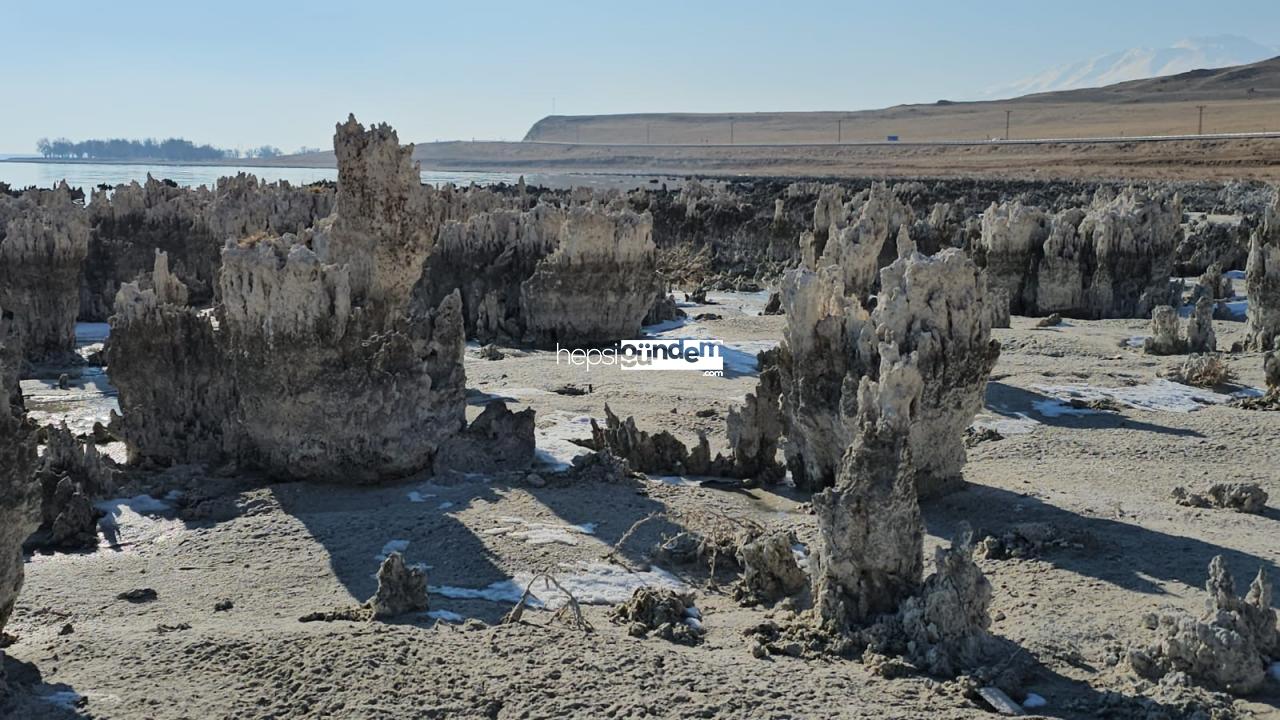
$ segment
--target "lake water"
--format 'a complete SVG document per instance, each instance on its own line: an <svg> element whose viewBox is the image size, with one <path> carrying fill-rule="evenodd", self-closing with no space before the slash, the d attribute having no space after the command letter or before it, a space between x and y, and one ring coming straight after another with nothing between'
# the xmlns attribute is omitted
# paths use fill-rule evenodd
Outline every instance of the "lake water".
<svg viewBox="0 0 1280 720"><path fill-rule="evenodd" d="M298 185L324 180L337 180L336 168L308 168L119 164L16 162L0 162L0 182L5 182L15 188L31 186L48 187L64 179L69 185L89 189L101 184L116 185L133 181L144 182L148 174L158 179L170 179L182 186L215 185L218 178L244 172L250 173L265 181L285 180ZM518 173L422 171L423 182L438 185L451 182L460 185L467 185L473 182L482 185L500 182L515 183L519 177Z"/></svg>
<svg viewBox="0 0 1280 720"><path fill-rule="evenodd" d="M15 188L34 186L49 187L64 179L72 186L88 190L102 183L113 186L132 181L144 182L149 172L156 179L169 179L183 186L214 186L218 178L242 172L250 173L265 181L287 180L296 185L337 178L337 168L309 168L132 164L59 163L0 161L0 180ZM664 184L674 188L680 187L684 179L675 177L598 174L553 174L531 173L525 175L527 184L555 188L585 186L626 190L647 187L651 188ZM522 173L422 170L421 175L423 182L439 186L448 182L463 186L471 184L486 185L501 182L515 184Z"/></svg>

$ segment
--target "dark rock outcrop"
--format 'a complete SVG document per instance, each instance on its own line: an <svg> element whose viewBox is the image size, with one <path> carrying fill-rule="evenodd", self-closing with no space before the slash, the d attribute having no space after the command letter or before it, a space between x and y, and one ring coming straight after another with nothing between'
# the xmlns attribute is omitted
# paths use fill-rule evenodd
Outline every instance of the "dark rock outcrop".
<svg viewBox="0 0 1280 720"><path fill-rule="evenodd" d="M1276 343L1280 336L1280 190L1265 212L1263 225L1253 236L1251 240L1245 279L1248 298L1246 347L1253 351L1266 351L1280 348Z"/></svg>
<svg viewBox="0 0 1280 720"><path fill-rule="evenodd" d="M51 190L28 190L16 199L0 194L0 304L13 318L12 330L18 336L14 341L26 359L33 362L67 356L74 350L81 267L88 251L89 231L84 209L74 201L70 190L64 183Z"/></svg>
<svg viewBox="0 0 1280 720"><path fill-rule="evenodd" d="M1180 236L1181 200L1176 196L1170 199L1128 189L1113 197L1101 193L1088 208L1074 208L1055 214L1017 203L991 206L983 216L983 228L974 256L987 270L992 286L1003 288L1009 293L1012 313L1023 315L1042 315L1057 312L1065 316L1090 319L1146 317L1155 306L1171 302L1172 251Z"/></svg>
<svg viewBox="0 0 1280 720"><path fill-rule="evenodd" d="M22 548L24 541L40 524L41 487L33 475L37 460L36 426L26 416L18 383L17 369L21 361L17 346L16 339L2 313L0 313L0 633L4 630L22 586L24 577ZM0 665L0 700L5 694L4 665ZM4 652L0 651L0 663Z"/></svg>
<svg viewBox="0 0 1280 720"><path fill-rule="evenodd" d="M468 336L487 342L528 343L542 348L592 346L634 337L665 288L656 270L651 216L624 209L618 211L595 203L564 208L543 203L527 211L503 209L480 213L442 227L438 246L428 261L421 291L423 300L431 304L455 288L461 292Z"/></svg>

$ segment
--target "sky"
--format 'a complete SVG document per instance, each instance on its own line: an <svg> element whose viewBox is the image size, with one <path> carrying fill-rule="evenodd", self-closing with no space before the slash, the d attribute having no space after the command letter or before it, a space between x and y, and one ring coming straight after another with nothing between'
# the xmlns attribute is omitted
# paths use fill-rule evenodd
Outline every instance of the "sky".
<svg viewBox="0 0 1280 720"><path fill-rule="evenodd" d="M346 2L276 0L199 2L0 1L0 151L31 154L38 138L179 137L223 147L331 147L333 126L352 112L363 122L390 121L405 142L457 139L518 139L542 116L556 114L866 109L904 103L979 97L985 90L1064 63L1131 47L1163 47L1184 37L1235 34L1272 46L1280 45L1280 3L1274 0L1026 2L771 0L594 1Z"/></svg>

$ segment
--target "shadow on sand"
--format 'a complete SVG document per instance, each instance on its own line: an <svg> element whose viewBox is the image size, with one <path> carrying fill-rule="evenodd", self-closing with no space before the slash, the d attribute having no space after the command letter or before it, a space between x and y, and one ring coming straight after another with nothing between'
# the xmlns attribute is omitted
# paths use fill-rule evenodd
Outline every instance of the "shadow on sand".
<svg viewBox="0 0 1280 720"><path fill-rule="evenodd" d="M1103 410L1082 411L1063 405L1067 410L1060 414L1045 414L1036 409L1036 403L1062 404L1059 399L1021 388L998 382L988 382L986 396L986 409L1007 418L1015 420L1033 416L1038 422L1050 426L1083 430L1110 430L1121 429L1143 431L1185 437L1203 438L1203 434L1197 431L1165 426L1132 419L1122 414Z"/></svg>

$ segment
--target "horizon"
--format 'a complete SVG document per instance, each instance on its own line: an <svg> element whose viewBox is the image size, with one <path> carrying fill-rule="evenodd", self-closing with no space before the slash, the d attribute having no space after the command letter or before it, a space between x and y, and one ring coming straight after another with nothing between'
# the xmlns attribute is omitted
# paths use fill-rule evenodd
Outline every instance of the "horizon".
<svg viewBox="0 0 1280 720"><path fill-rule="evenodd" d="M272 144L289 154L304 146L330 148L333 124L353 113L364 122L392 123L404 142L427 143L439 140L519 140L536 121L551 115L853 111L948 100L985 100L992 88L1013 86L1064 65L1137 48L1166 48L1188 37L1242 39L1274 50L1278 38L1253 36L1255 28L1280 26L1280 7L1263 2L1234 2L1210 19L1188 1L1126 6L1089 2L1066 8L1028 8L1000 1L981 13L936 2L921 3L912 14L868 3L813 2L802 9L708 3L689 8L663 0L641 12L569 2L535 10L513 2L478 8L397 6L374 14L345 12L335 3L252 5L239 0L213 9L141 3L121 8L78 3L74 25L59 20L63 7L12 7L11 92L26 101L0 119L0 156L33 155L37 139L178 138L235 150ZM130 76L128 86L109 81L112 76ZM777 52L746 53L762 46ZM198 26L200 38L184 34Z"/></svg>

